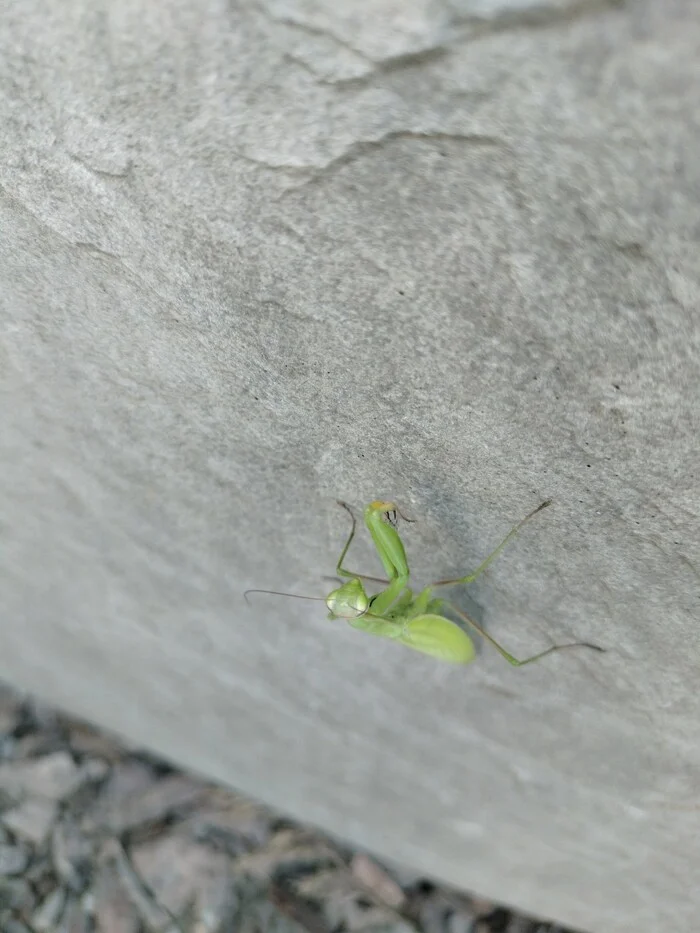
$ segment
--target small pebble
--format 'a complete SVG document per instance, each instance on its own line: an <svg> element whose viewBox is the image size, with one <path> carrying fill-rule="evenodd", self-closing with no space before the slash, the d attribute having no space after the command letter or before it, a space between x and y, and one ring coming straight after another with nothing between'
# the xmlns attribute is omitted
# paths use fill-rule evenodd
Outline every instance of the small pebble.
<svg viewBox="0 0 700 933"><path fill-rule="evenodd" d="M28 798L18 806L2 814L2 820L5 826L17 835L38 846L43 845L50 833L58 812L57 804L53 801L42 798Z"/></svg>
<svg viewBox="0 0 700 933"><path fill-rule="evenodd" d="M6 921L3 929L3 933L32 933L29 927L20 921L12 918Z"/></svg>
<svg viewBox="0 0 700 933"><path fill-rule="evenodd" d="M18 912L27 913L35 903L35 896L29 883L23 878L0 878L0 911L5 909Z"/></svg>
<svg viewBox="0 0 700 933"><path fill-rule="evenodd" d="M63 888L57 888L46 898L35 912L32 918L32 925L36 933L54 933L63 910L66 899L66 894Z"/></svg>
<svg viewBox="0 0 700 933"><path fill-rule="evenodd" d="M30 853L27 847L4 844L0 844L0 875L5 876L9 876L21 874L28 865L30 858Z"/></svg>

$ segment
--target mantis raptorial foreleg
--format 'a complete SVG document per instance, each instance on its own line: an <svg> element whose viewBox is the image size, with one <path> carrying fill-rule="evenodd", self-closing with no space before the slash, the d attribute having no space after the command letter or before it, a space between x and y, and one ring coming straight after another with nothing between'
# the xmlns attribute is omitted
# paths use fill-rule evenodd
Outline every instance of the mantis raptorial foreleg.
<svg viewBox="0 0 700 933"><path fill-rule="evenodd" d="M348 537L342 550L336 566L336 575L340 577L351 578L357 578L363 580L368 580L386 585L389 584L387 580L365 574L356 573L348 570L342 566L344 560L348 552L351 543L356 533L356 518L351 508L343 501L337 499L337 504L346 510L350 516L351 520L351 529Z"/></svg>
<svg viewBox="0 0 700 933"><path fill-rule="evenodd" d="M409 569L404 547L397 530L397 516L401 514L395 503L377 500L369 504L364 511L364 519L389 579L385 581L368 575L353 573L345 569L342 565L354 536L356 529L356 520L353 512L347 504L338 500L339 504L350 514L352 523L350 533L342 551L336 569L338 575L358 579L372 580L386 584L383 590L370 599L371 614L380 618L384 616L406 588L409 577Z"/></svg>

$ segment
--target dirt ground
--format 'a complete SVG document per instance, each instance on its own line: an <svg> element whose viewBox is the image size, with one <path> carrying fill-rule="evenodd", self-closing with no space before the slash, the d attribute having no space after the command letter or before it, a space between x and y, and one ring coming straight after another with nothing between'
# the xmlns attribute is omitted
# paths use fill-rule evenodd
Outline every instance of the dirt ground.
<svg viewBox="0 0 700 933"><path fill-rule="evenodd" d="M89 726L0 686L0 933L346 933L572 933L559 926L520 916L495 904L442 887L355 850L237 794L194 777Z"/></svg>

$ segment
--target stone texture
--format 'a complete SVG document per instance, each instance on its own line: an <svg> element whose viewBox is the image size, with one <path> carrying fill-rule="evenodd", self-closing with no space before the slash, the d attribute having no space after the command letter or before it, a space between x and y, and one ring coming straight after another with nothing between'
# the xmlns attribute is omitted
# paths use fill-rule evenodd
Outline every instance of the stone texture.
<svg viewBox="0 0 700 933"><path fill-rule="evenodd" d="M215 852L206 846L194 844L186 836L173 833L134 847L131 854L133 863L140 876L161 905L173 915L178 916L185 910L188 904L206 902L208 909L202 913L216 912L220 906L225 907L232 882L229 858L225 854Z"/></svg>
<svg viewBox="0 0 700 933"><path fill-rule="evenodd" d="M57 887L43 902L35 913L32 919L32 924L35 930L39 933L49 933L57 928L58 922L64 910L66 899L66 892L62 889Z"/></svg>
<svg viewBox="0 0 700 933"><path fill-rule="evenodd" d="M79 786L80 772L71 756L64 751L42 757L8 762L0 765L0 791L9 795L21 798L26 795L39 797L49 800L59 800L72 792Z"/></svg>
<svg viewBox="0 0 700 933"><path fill-rule="evenodd" d="M0 844L0 875L5 876L17 875L22 873L26 867L29 861L29 852L25 847L4 844Z"/></svg>
<svg viewBox="0 0 700 933"><path fill-rule="evenodd" d="M585 929L621 933L692 928L700 902L693 875L699 826L700 698L696 690L699 594L700 186L700 11L694 0L532 2L251 0L240 4L135 1L105 11L82 1L14 0L0 29L0 368L1 676L159 752L429 875ZM420 581L467 570L528 509L549 495L557 501L472 590L471 608L517 654L576 636L602 644L607 654L565 654L516 672L485 650L472 670L453 670L327 621L316 605L261 596L249 611L241 596L247 586L263 586L321 595L347 528L335 498L361 504L378 495L395 496L419 523L405 530L413 568ZM359 543L353 565L374 568L368 547Z"/></svg>
<svg viewBox="0 0 700 933"><path fill-rule="evenodd" d="M95 906L94 911L98 929L104 930L108 933L139 933L140 925L139 917L132 908L132 903L120 881L118 874L113 867L107 865L98 872L95 884Z"/></svg>
<svg viewBox="0 0 700 933"><path fill-rule="evenodd" d="M58 811L57 802L41 798L27 798L22 803L6 812L2 818L4 825L18 836L36 845L41 845L49 836Z"/></svg>
<svg viewBox="0 0 700 933"><path fill-rule="evenodd" d="M109 819L110 829L116 833L122 833L128 830L164 820L173 810L193 807L202 795L202 785L182 775L172 775L121 802L119 809L113 807Z"/></svg>
<svg viewBox="0 0 700 933"><path fill-rule="evenodd" d="M62 784L69 792L59 805L51 800L50 827L27 845L16 844L17 830L0 825L0 929L5 933L90 933L94 930L103 933L219 933L228 929L320 933L342 930L363 933L466 933L477 922L483 933L544 933L543 924L468 895L427 883L423 879L335 843L318 832L293 825L271 809L204 780L173 771L163 760L149 753L131 751L105 735L34 700L15 698L15 715L6 718L9 731L0 735L14 777L21 775L26 786L12 786L21 796L36 786L37 774L52 777L41 785L53 789ZM78 774L92 777L76 793L66 781L55 781L62 759L80 763ZM53 749L40 764L30 759L35 749ZM104 760L90 757L97 749L108 753Z"/></svg>

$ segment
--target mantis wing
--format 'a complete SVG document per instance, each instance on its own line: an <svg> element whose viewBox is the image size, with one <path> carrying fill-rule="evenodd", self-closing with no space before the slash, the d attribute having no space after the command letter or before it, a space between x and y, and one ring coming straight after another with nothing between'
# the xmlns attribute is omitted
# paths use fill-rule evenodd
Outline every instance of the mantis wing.
<svg viewBox="0 0 700 933"><path fill-rule="evenodd" d="M442 616L425 614L417 617L404 625L402 634L396 637L396 640L413 649L442 660L465 665L475 659L475 651L473 642L461 628Z"/></svg>

